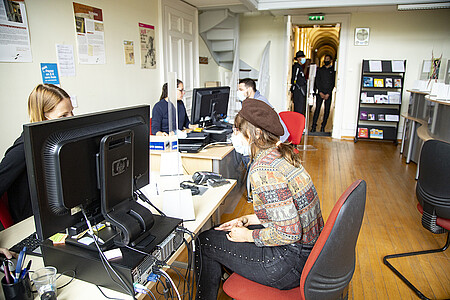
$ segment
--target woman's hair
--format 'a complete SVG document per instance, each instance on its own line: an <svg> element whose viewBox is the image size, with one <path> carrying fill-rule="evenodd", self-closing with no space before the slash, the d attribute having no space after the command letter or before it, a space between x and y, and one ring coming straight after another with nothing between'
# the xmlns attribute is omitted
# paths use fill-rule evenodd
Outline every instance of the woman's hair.
<svg viewBox="0 0 450 300"><path fill-rule="evenodd" d="M279 137L261 128L255 126L246 120L238 114L234 120L234 126L249 140L251 151L251 158L253 159L256 155L258 149L267 149L276 146L277 142L279 141ZM280 153L282 157L295 167L300 167L301 161L299 155L294 152L294 147L289 143L279 143L277 149Z"/></svg>
<svg viewBox="0 0 450 300"><path fill-rule="evenodd" d="M28 111L30 122L37 122L46 120L45 114L53 110L57 104L59 104L62 100L66 98L70 99L70 97L64 90L59 87L52 84L38 84L33 90L29 96L28 101Z"/></svg>
<svg viewBox="0 0 450 300"><path fill-rule="evenodd" d="M160 98L160 100L164 99L168 97L168 83L164 83L162 88L162 92ZM184 83L182 81L177 79L177 88L180 84Z"/></svg>

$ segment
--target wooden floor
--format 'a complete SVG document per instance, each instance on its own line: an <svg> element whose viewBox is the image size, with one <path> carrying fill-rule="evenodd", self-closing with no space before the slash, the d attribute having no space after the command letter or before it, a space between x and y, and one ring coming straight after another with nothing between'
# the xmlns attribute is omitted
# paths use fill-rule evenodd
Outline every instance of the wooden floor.
<svg viewBox="0 0 450 300"><path fill-rule="evenodd" d="M356 269L349 288L349 299L418 299L403 282L398 279L382 262L382 257L388 254L423 250L441 247L445 242L445 234L435 235L422 227L420 214L416 208L415 183L416 163L406 164L399 152L400 146L395 146L392 142L364 141L342 141L324 137L310 137L307 142L318 150L312 151L305 151L301 153L304 166L311 176L319 194L324 219L326 220L338 198L354 180L363 179L367 182L367 198L365 214L356 249L357 255ZM426 255L419 257L392 259L393 265L399 269L406 277L428 297L432 299L443 299L450 298L450 249L443 253ZM222 222L244 214L252 213L252 207L243 197L232 214L222 216ZM221 291L218 300L231 299Z"/></svg>

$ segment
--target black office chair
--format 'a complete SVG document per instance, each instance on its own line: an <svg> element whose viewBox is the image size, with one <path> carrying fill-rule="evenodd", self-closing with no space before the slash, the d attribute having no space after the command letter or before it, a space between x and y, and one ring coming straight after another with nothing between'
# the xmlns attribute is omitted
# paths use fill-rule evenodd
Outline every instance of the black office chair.
<svg viewBox="0 0 450 300"><path fill-rule="evenodd" d="M422 213L422 225L433 233L438 234L447 232L447 239L446 243L442 248L429 250L389 255L383 257L383 262L412 290L422 299L429 299L424 295L396 269L388 262L388 259L440 252L445 251L449 245L450 213L450 144L448 143L436 140L429 140L424 143L420 156L419 169L419 176L416 187L416 195L419 202L417 205L418 210Z"/></svg>

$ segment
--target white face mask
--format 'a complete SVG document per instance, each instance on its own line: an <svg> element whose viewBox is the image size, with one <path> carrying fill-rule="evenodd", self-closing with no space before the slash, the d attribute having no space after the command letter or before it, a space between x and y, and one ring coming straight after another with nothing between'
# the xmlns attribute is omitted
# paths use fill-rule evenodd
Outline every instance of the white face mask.
<svg viewBox="0 0 450 300"><path fill-rule="evenodd" d="M240 133L236 134L232 134L231 139L232 144L236 151L237 152L245 156L249 156L251 151L250 150L250 146L246 140L242 135L243 134Z"/></svg>
<svg viewBox="0 0 450 300"><path fill-rule="evenodd" d="M237 96L238 100L243 101L247 98L244 93L244 91L238 90L237 92Z"/></svg>

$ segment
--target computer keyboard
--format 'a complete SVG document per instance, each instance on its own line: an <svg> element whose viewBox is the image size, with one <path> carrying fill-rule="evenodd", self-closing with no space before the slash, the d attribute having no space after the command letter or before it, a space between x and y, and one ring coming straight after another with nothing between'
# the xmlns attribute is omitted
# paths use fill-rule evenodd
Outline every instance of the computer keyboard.
<svg viewBox="0 0 450 300"><path fill-rule="evenodd" d="M37 236L36 232L33 233L21 241L10 248L10 251L17 252L15 253L20 253L24 247L24 246L28 247L26 252L28 256L29 255L42 256L41 247L42 243L37 237Z"/></svg>

